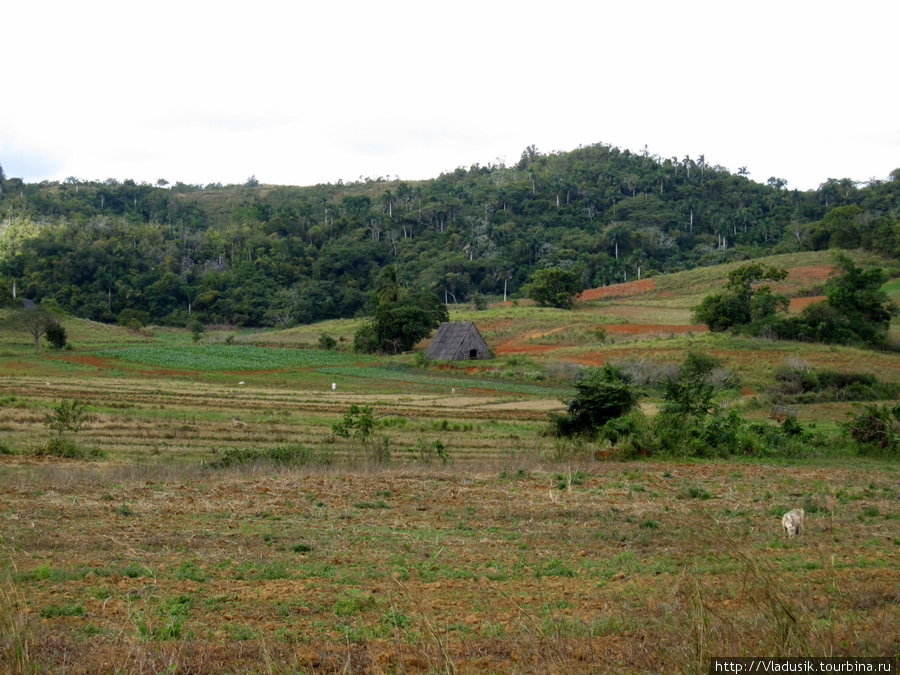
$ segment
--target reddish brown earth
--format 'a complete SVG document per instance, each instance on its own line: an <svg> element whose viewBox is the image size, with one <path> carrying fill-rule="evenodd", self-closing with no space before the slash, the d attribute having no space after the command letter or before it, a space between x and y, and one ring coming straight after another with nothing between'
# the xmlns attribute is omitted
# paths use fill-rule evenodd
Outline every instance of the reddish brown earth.
<svg viewBox="0 0 900 675"><path fill-rule="evenodd" d="M800 266L789 269L787 280L794 282L821 282L826 280L835 274L833 265L810 265L808 266Z"/></svg>
<svg viewBox="0 0 900 675"><path fill-rule="evenodd" d="M591 300L603 298L628 296L649 291L655 289L655 280L652 278L636 281L618 284L591 289L582 292L578 297L579 300Z"/></svg>
<svg viewBox="0 0 900 675"><path fill-rule="evenodd" d="M608 333L634 335L658 335L688 333L698 333L707 332L709 328L704 324L609 324L601 326Z"/></svg>
<svg viewBox="0 0 900 675"><path fill-rule="evenodd" d="M798 313L807 306L813 303L825 300L825 296L813 296L809 297L790 298L789 311L793 313Z"/></svg>
<svg viewBox="0 0 900 675"><path fill-rule="evenodd" d="M819 286L829 279L834 273L834 269L832 265L810 265L792 268L788 270L788 275L785 281L772 284L773 291L790 294L800 292L805 288Z"/></svg>
<svg viewBox="0 0 900 675"><path fill-rule="evenodd" d="M493 351L498 355L514 353L535 354L541 354L558 349L558 345L544 345L526 344L516 341L508 341L496 347Z"/></svg>

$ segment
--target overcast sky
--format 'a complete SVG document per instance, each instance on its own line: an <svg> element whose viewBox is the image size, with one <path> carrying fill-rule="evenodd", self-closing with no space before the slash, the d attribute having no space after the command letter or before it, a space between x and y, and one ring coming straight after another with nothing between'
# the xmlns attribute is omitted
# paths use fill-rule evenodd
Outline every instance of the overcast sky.
<svg viewBox="0 0 900 675"><path fill-rule="evenodd" d="M457 0L452 3L386 1L205 2L160 0L150 3L48 0L4 6L0 28L3 69L0 108L0 162L6 174L34 182L67 178L236 183L255 175L261 183L305 185L378 176L422 179L476 163L514 162L531 143L544 153L598 143L669 157L700 156L734 171L746 166L752 179L784 178L792 188L811 189L829 178L884 179L900 164L900 94L896 63L900 2L863 0L852 3L812 0L594 2L562 0L547 3Z"/></svg>

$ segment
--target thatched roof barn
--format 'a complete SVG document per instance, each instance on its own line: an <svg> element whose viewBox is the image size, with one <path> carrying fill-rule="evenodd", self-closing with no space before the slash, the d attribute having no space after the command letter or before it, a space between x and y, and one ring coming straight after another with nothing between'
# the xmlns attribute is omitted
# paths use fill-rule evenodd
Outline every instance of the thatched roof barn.
<svg viewBox="0 0 900 675"><path fill-rule="evenodd" d="M492 356L488 346L473 322L467 321L463 322L443 322L426 350L427 355L438 360L457 360L488 359Z"/></svg>

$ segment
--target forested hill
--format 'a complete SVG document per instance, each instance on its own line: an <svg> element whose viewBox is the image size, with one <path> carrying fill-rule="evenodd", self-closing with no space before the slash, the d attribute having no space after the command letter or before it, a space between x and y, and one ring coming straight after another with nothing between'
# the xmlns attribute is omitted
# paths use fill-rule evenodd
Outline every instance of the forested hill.
<svg viewBox="0 0 900 675"><path fill-rule="evenodd" d="M18 297L53 299L68 312L104 322L135 315L143 322L183 324L190 319L251 326L280 325L353 315L363 308L381 267L397 263L402 281L414 288L431 288L450 303L517 292L536 269L555 266L578 269L585 288L693 267L787 251L833 247L866 248L900 258L900 168L883 181L860 185L848 180L830 180L814 191L796 191L774 176L763 183L751 180L744 169L734 174L699 157L665 158L599 144L547 155L529 146L516 165L471 166L416 183L382 179L304 187L259 185L254 177L242 185L137 184L131 180L94 182L71 178L59 183L28 184L0 175L0 285L16 285Z"/></svg>

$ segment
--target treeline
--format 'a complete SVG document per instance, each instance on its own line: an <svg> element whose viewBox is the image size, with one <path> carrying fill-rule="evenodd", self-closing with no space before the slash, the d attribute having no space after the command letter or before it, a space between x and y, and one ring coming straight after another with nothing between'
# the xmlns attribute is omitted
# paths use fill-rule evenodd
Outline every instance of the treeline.
<svg viewBox="0 0 900 675"><path fill-rule="evenodd" d="M251 326L288 325L353 315L363 310L382 268L396 264L402 282L411 289L430 289L448 303L517 293L537 268L577 269L583 289L701 266L795 250L862 247L900 258L900 169L886 180L860 185L848 180L829 180L814 191L792 191L783 179L751 180L743 168L735 174L700 157L668 158L597 144L569 152L545 154L530 146L515 165L471 166L419 182L378 179L304 187L260 185L254 176L242 185L198 185L79 180L30 184L0 175L0 281L22 297L52 299L69 312L100 321L128 320L183 325L190 320Z"/></svg>

